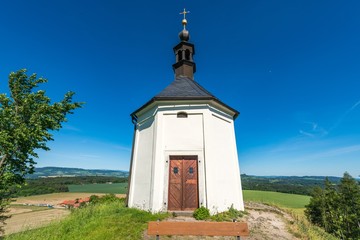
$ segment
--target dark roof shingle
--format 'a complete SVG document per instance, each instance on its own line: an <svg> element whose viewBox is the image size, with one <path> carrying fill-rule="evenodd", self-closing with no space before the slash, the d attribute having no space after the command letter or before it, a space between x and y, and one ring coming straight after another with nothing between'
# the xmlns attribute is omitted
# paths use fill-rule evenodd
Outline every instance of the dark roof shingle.
<svg viewBox="0 0 360 240"><path fill-rule="evenodd" d="M218 99L212 94L205 89L193 80L187 77L178 77L169 85L162 91L154 97L148 102L131 114L132 117L136 117L136 113L143 109L150 104L155 101L168 100L213 100L224 106L234 112L234 120L238 116L239 112L236 110L230 107Z"/></svg>
<svg viewBox="0 0 360 240"><path fill-rule="evenodd" d="M189 78L185 77L181 77L177 78L161 92L154 97L158 99L163 98L169 98L173 97L178 98L184 97L182 98L189 98L187 97L194 98L198 97L202 98L206 97L211 98L215 98L215 96L213 95L193 80Z"/></svg>

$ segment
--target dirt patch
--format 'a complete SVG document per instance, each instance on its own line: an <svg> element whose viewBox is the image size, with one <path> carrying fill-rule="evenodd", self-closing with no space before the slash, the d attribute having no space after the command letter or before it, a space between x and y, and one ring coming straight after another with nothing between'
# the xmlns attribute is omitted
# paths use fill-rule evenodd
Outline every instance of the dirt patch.
<svg viewBox="0 0 360 240"><path fill-rule="evenodd" d="M48 210L37 211L25 212L14 215L10 218L6 220L5 231L6 235L22 231L39 227L47 224L54 220L59 220L66 216L66 215L70 214L70 211L63 209L46 209Z"/></svg>
<svg viewBox="0 0 360 240"><path fill-rule="evenodd" d="M84 198L88 197L92 195L96 195L101 196L106 194L90 193L55 193L53 194L49 194L26 197L21 197L13 200L10 206L8 214L13 216L6 220L6 224L4 227L6 235L26 230L40 227L45 225L55 220L60 220L64 217L71 213L70 212L58 204L66 200L73 200L79 198ZM43 207L39 207L41 204L54 206L54 208ZM127 196L123 194L118 194L115 196L122 197ZM0 236L1 239L1 233Z"/></svg>
<svg viewBox="0 0 360 240"><path fill-rule="evenodd" d="M58 193L39 195L35 196L23 197L16 198L12 203L13 204L48 204L56 206L57 205L65 200L74 200L78 198L84 198L89 197L92 195L102 196L106 194L96 193L79 193L67 192L65 193ZM124 194L116 194L117 197L122 197L120 198L127 196Z"/></svg>
<svg viewBox="0 0 360 240"><path fill-rule="evenodd" d="M33 210L29 208L25 208L12 207L8 209L10 210L5 214L7 215L11 215L9 216L13 215L20 214L28 212L32 212Z"/></svg>
<svg viewBox="0 0 360 240"><path fill-rule="evenodd" d="M259 203L252 202L248 202L245 204L245 208L249 215L244 216L240 221L247 222L249 227L250 233L250 237L241 237L241 239L252 240L297 240L298 238L294 237L288 230L288 226L289 222L293 220L291 216L287 213L275 207ZM192 240L221 240L233 240L235 237L222 237L218 236L214 237L206 236L208 237L196 236L161 236L161 239L170 239L183 240L187 239ZM196 221L193 217L176 217L166 220L169 221ZM151 237L147 235L146 230L144 233L144 239L153 239L153 236Z"/></svg>
<svg viewBox="0 0 360 240"><path fill-rule="evenodd" d="M271 206L253 202L247 202L245 205L245 209L250 214L244 217L244 221L248 223L250 232L250 236L246 239L253 240L270 240L274 239L281 240L293 240L298 239L291 234L288 230L288 225L292 218L289 214L283 211L278 208Z"/></svg>

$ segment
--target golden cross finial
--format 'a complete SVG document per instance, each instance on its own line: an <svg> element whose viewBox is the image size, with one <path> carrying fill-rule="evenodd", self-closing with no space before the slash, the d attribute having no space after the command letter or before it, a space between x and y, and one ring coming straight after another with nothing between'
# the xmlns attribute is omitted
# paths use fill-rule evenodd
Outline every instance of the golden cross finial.
<svg viewBox="0 0 360 240"><path fill-rule="evenodd" d="M185 31L186 29L187 22L186 18L186 14L190 13L190 11L186 11L185 7L184 10L184 11L179 14L183 14L184 16L183 21L182 19L182 23L183 25Z"/></svg>
<svg viewBox="0 0 360 240"><path fill-rule="evenodd" d="M184 19L186 19L186 14L190 13L190 11L186 11L185 7L184 10L184 11L179 14L183 14L184 15Z"/></svg>

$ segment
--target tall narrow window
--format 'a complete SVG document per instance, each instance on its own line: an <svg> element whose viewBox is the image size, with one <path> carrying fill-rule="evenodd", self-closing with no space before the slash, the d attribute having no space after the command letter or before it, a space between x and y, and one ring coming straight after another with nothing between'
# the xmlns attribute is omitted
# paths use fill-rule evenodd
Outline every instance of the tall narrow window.
<svg viewBox="0 0 360 240"><path fill-rule="evenodd" d="M182 53L183 55L182 50L179 50L177 54L178 56L178 61L180 61L184 58L183 57Z"/></svg>
<svg viewBox="0 0 360 240"><path fill-rule="evenodd" d="M191 50L187 49L185 51L185 60L190 60L190 51Z"/></svg>

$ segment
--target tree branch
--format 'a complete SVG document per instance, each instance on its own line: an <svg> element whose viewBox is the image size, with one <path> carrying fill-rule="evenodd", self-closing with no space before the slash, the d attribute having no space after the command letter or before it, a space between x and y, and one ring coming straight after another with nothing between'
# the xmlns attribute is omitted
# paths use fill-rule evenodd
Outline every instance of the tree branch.
<svg viewBox="0 0 360 240"><path fill-rule="evenodd" d="M7 154L4 154L1 159L0 164L0 170L3 169L3 165L5 165L5 161L7 157ZM2 171L1 172L2 174Z"/></svg>

